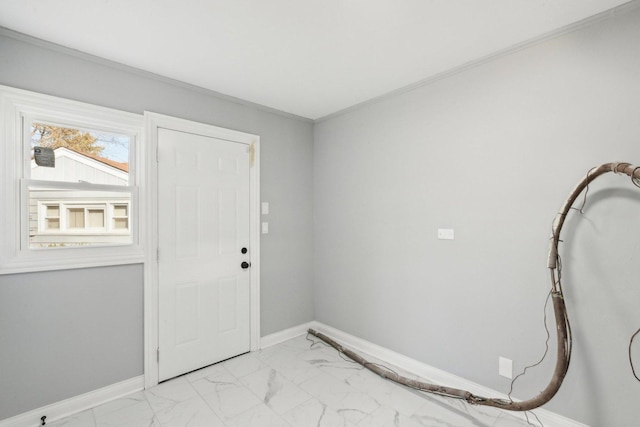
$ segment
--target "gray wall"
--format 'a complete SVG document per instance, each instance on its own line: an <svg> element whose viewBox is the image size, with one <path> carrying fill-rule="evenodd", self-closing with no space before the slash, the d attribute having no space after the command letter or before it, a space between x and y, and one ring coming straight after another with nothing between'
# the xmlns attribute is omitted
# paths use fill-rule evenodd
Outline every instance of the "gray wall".
<svg viewBox="0 0 640 427"><path fill-rule="evenodd" d="M5 276L0 276L0 381L0 419L36 408L143 374L143 360L142 332L143 324L143 289L142 285L143 269L141 265L76 270L72 272L57 271Z"/></svg>
<svg viewBox="0 0 640 427"><path fill-rule="evenodd" d="M551 222L568 193L593 165L618 160L640 163L640 9L636 9L493 60L407 92L316 123L314 136L315 270L314 290L317 320L452 373L506 393L510 381L497 375L499 355L513 359L516 371L537 360L544 351L543 305L549 286L546 258ZM573 210L565 229L563 249L565 294L574 334L574 357L563 387L546 408L593 426L636 426L640 385L632 376L627 359L628 338L640 325L638 306L640 299L640 190L619 176L608 176L591 185L583 216ZM535 395L547 384L555 357L553 344L548 361L518 382L514 396L524 398ZM455 241L436 240L437 228L455 228ZM640 343L635 346L636 362L640 367Z"/></svg>
<svg viewBox="0 0 640 427"><path fill-rule="evenodd" d="M261 242L261 331L264 335L303 323L314 319L312 292L312 149L313 125L310 121L278 113L101 60L94 59L2 30L0 34L0 84L137 113L147 110L261 135L261 199L270 203L270 214L264 218L270 222L270 234L263 236ZM0 276L0 385L0 419L142 374L142 266L132 266L7 276ZM105 344L97 349L88 345L86 335L96 333ZM104 277L117 277L119 285L111 287ZM96 370L90 374L81 369L89 361ZM87 309L102 300L103 306L98 310ZM16 301L20 301L29 310L19 310ZM68 331L64 328L68 323L75 326ZM42 300L43 295L52 295L48 300ZM51 314L39 315L41 309Z"/></svg>

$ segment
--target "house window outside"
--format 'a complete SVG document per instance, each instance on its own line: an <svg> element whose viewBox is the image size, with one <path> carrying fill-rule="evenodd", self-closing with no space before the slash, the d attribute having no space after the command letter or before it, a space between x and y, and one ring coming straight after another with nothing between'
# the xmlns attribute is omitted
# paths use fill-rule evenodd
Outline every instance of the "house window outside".
<svg viewBox="0 0 640 427"><path fill-rule="evenodd" d="M85 211L88 217L88 228L93 229L104 229L105 224L104 223L104 208L102 209L86 209Z"/></svg>
<svg viewBox="0 0 640 427"><path fill-rule="evenodd" d="M77 233L80 230L86 232L106 232L105 223L105 205L95 205L80 207L73 205L67 205L62 204L58 205L49 205L41 207L47 211L45 220L39 230L41 232L45 232L54 230L57 233L64 232L70 230ZM61 222L59 217L53 218L47 215L52 211L56 213L62 211L66 211L65 221ZM52 227L51 220L55 221Z"/></svg>
<svg viewBox="0 0 640 427"><path fill-rule="evenodd" d="M112 219L113 217L113 230L129 230L129 225L128 206L123 204L124 205L114 205Z"/></svg>
<svg viewBox="0 0 640 427"><path fill-rule="evenodd" d="M45 215L44 228L46 230L60 230L60 209L59 205L45 205L44 207L45 211Z"/></svg>
<svg viewBox="0 0 640 427"><path fill-rule="evenodd" d="M85 210L82 208L68 208L67 213L67 219L68 225L67 223L69 229L79 229L77 228L84 229L85 227L85 220L84 222Z"/></svg>
<svg viewBox="0 0 640 427"><path fill-rule="evenodd" d="M111 200L104 202L93 202L88 199L82 204L78 204L78 200L70 200L42 203L36 199L43 196L41 191L34 191L39 221L30 221L29 243L31 249L45 249L95 246L119 244L125 245L131 242L128 213L129 209L128 194L110 193ZM54 194L60 192L54 190Z"/></svg>

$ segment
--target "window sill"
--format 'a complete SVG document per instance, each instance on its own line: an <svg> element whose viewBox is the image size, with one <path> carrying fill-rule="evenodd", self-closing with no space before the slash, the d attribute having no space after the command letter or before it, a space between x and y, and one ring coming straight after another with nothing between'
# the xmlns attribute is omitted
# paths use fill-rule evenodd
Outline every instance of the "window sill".
<svg viewBox="0 0 640 427"><path fill-rule="evenodd" d="M46 253L46 258L43 253L37 250L33 250L9 260L4 260L0 265L0 275L61 270L111 266L144 263L145 257L144 252L139 248L129 248L125 251L118 248L118 253L114 253L114 246L94 248L92 248L92 255L86 255L86 249L82 248L62 248L56 249L56 253ZM109 253L94 255L97 253L103 252L102 249Z"/></svg>

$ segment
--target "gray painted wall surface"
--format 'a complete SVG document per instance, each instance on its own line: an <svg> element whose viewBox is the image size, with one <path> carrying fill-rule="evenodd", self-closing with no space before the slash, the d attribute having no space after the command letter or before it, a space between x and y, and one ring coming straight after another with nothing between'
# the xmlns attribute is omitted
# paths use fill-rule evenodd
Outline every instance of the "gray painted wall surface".
<svg viewBox="0 0 640 427"><path fill-rule="evenodd" d="M146 110L261 135L261 199L270 203L270 214L264 217L270 224L270 233L261 238L261 331L264 335L313 320L312 265L312 151L313 124L309 121L265 110L184 85L174 83L104 61L94 61L42 43L32 43L0 33L0 84L137 113ZM0 276L2 322L0 332L11 341L1 340L0 372L0 419L142 374L142 307L140 294L142 287L141 266L90 270L8 276ZM16 299L25 303L40 299L43 288L57 296L48 302L50 311L60 317L63 312L68 322L80 327L92 323L94 314L79 304L79 296L90 301L108 293L106 284L99 285L101 278L115 276L128 286L117 286L117 298L106 298L101 309L104 315L121 316L121 302L139 301L137 305L111 326L106 337L127 336L126 344L135 347L124 350L119 346L107 347L97 354L87 348L84 338L72 332L58 340L48 334L57 331L56 323L49 325L47 318L40 316L18 316L13 305ZM89 360L99 371L105 363L111 366L105 372L92 376L67 370L64 388L56 378L67 362L51 360L50 354L75 353L75 360ZM5 387L7 376L20 373L22 388ZM38 350L41 340L49 343L53 348ZM61 285L79 282L92 284L88 287ZM38 391L34 390L42 381L51 384ZM67 308L66 301L73 301L79 306ZM34 370L41 365L51 369ZM5 312L5 306L13 308Z"/></svg>
<svg viewBox="0 0 640 427"><path fill-rule="evenodd" d="M317 123L314 137L315 192L315 299L317 320L452 373L506 393L510 381L498 375L498 355L513 359L515 372L538 359L544 351L543 305L549 288L546 255L552 220L571 189L593 165L620 160L640 164L640 9L636 9L607 20L502 57L425 86ZM564 261L564 287L574 334L574 357L565 384L546 408L592 426L636 426L640 385L632 376L626 355L630 336L640 325L638 306L640 299L640 190L614 174L592 184L583 215L574 211L566 224L561 254ZM553 344L550 357L542 366L531 370L516 386L514 396L524 398L537 394L549 380L556 354ZM455 241L436 240L437 228L455 228ZM635 361L640 367L640 342L635 347Z"/></svg>
<svg viewBox="0 0 640 427"><path fill-rule="evenodd" d="M0 419L11 416L140 375L143 371L143 348L141 344L143 329L143 269L141 265L76 270L72 273L60 271L0 276Z"/></svg>

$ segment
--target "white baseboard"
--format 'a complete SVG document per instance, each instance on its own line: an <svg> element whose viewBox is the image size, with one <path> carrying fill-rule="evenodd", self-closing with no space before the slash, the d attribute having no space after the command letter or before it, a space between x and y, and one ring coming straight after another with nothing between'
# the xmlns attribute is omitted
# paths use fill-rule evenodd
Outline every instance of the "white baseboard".
<svg viewBox="0 0 640 427"><path fill-rule="evenodd" d="M260 348L266 348L283 342L296 337L302 335L306 334L309 328L314 328L314 325L318 322L310 322L290 328L274 333L265 336L261 338L260 343Z"/></svg>
<svg viewBox="0 0 640 427"><path fill-rule="evenodd" d="M478 395L502 398L507 398L504 394L426 364L319 322L313 321L262 337L260 341L261 348L266 348L307 333L307 329L314 329L330 337L346 347L359 353L371 356L435 383L466 390ZM47 415L47 422L52 422L83 411L109 401L144 389L144 376L140 376L49 405L0 421L0 427L38 427L42 415ZM536 409L535 413L546 427L590 427L586 425L544 409ZM518 411L510 413L525 420L524 415Z"/></svg>
<svg viewBox="0 0 640 427"><path fill-rule="evenodd" d="M35 427L40 425L40 420L43 415L46 415L46 422L48 423L73 415L104 403L144 389L144 376L139 376L80 395L61 401L6 419L0 421L0 427Z"/></svg>
<svg viewBox="0 0 640 427"><path fill-rule="evenodd" d="M296 328L292 328L286 331L295 330L304 327L304 333L306 329L311 328L328 336L353 351L371 356L402 369L436 384L467 390L475 394L488 397L507 398L504 394L436 368L365 340L359 338L319 322L311 322ZM536 409L535 413L546 427L589 427L589 426L544 409ZM514 416L525 420L525 415L521 412L509 412Z"/></svg>

